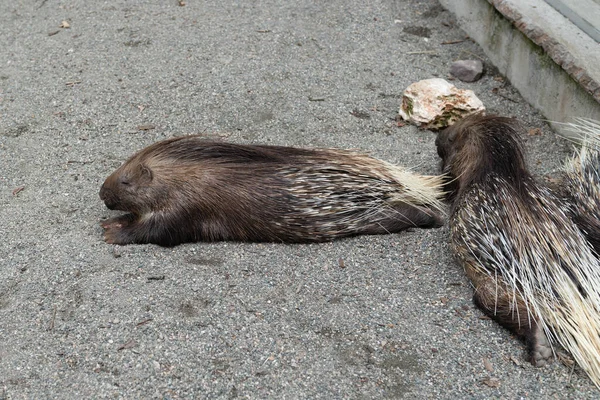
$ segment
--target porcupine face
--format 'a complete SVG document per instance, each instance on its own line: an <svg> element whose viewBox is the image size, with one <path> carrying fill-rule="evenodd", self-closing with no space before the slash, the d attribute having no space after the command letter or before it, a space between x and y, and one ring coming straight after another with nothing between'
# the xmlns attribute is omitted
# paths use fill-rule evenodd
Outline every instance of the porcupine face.
<svg viewBox="0 0 600 400"><path fill-rule="evenodd" d="M438 155L441 159L441 168L442 172L446 173L450 172L449 169L449 165L454 156L456 152L453 146L453 142L455 141L457 130L450 127L440 132L436 138L435 143L437 150Z"/></svg>
<svg viewBox="0 0 600 400"><path fill-rule="evenodd" d="M452 166L457 154L457 148L456 143L458 131L460 130L456 129L456 124L438 133L437 137L435 141L437 152L440 158L440 168L443 174L447 174L447 179L444 185L444 190L447 194L446 196L449 201L455 196L459 186L459 182L455 179L456 177L455 171L452 170Z"/></svg>
<svg viewBox="0 0 600 400"><path fill-rule="evenodd" d="M99 194L101 199L109 209L133 212L135 214L140 214L151 209L153 201L156 197L156 189L153 185L153 175L152 170L134 158L123 165L107 178L102 186Z"/></svg>

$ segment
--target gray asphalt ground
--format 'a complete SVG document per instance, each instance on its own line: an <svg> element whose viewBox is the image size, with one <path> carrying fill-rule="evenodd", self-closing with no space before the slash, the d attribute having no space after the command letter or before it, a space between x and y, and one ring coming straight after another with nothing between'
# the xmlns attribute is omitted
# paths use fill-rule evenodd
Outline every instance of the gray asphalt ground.
<svg viewBox="0 0 600 400"><path fill-rule="evenodd" d="M235 142L361 149L425 175L439 172L433 133L395 122L403 90L412 82L433 77L446 78L451 60L479 57L486 63L487 73L478 83L456 85L474 90L490 111L520 118L535 135L525 137L530 164L536 175L554 174L572 150L492 67L481 51L434 0L312 1L189 1L182 7L175 1L75 1L43 0L0 3L0 399L90 398L415 399L598 398L598 392L581 371L558 362L539 370L524 361L524 345L473 307L471 286L449 253L446 228L307 245L221 243L200 243L164 248L153 245L112 246L103 242L98 221L119 213L108 211L97 196L101 182L133 152L160 139L197 132ZM58 28L65 19L71 28Z"/></svg>

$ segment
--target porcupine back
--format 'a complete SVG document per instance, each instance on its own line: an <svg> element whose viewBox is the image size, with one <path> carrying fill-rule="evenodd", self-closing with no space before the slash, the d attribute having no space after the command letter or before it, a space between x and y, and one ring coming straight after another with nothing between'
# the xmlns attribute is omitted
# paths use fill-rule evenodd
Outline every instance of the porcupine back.
<svg viewBox="0 0 600 400"><path fill-rule="evenodd" d="M206 141L196 135L159 142L137 153L105 181L100 195L109 208L132 212L134 223L105 235L107 241L115 243L153 243L172 245L187 241L214 240L269 241L284 242L317 242L353 235L397 232L411 226L429 227L441 225L441 178L415 175L404 169L359 153L334 149L303 149L273 146L245 145ZM119 185L124 176L127 186ZM135 184L144 179L144 185Z"/></svg>
<svg viewBox="0 0 600 400"><path fill-rule="evenodd" d="M291 185L287 188L289 194L297 200L296 209L285 215L285 221L289 226L310 227L312 231L306 234L315 237L332 235L339 236L347 236L359 231L396 231L393 225L386 229L390 220L397 220L403 225L418 226L424 222L418 214L433 215L432 210L439 213L443 208L440 200L442 181L438 176L418 176L402 168L365 155L347 151L330 149L321 151L318 157L281 168L280 172ZM401 205L411 205L416 213L400 212L396 207ZM441 219L435 222L441 224Z"/></svg>
<svg viewBox="0 0 600 400"><path fill-rule="evenodd" d="M508 118L473 116L460 122L438 137L438 147L445 171L456 180L450 185L454 191L454 201L449 222L453 249L474 284L479 305L494 318L518 332L535 336L535 327L539 326L546 334L550 342L557 342L570 352L596 385L600 387L600 266L588 242L566 213L559 200L552 192L536 183L526 168L515 122Z"/></svg>
<svg viewBox="0 0 600 400"><path fill-rule="evenodd" d="M570 213L573 219L593 246L597 254L600 254L600 123L590 120L580 119L575 123L567 125L569 130L578 134L582 144L577 154L566 162L564 168L565 175L560 190L570 208Z"/></svg>

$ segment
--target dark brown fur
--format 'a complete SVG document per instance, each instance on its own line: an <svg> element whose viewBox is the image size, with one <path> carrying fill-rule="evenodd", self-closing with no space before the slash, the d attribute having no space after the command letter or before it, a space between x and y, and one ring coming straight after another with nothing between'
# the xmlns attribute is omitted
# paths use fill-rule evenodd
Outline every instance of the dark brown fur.
<svg viewBox="0 0 600 400"><path fill-rule="evenodd" d="M387 199L404 189L401 184L374 175L373 170L385 170L383 162L355 153L333 149L314 150L272 146L244 145L207 141L193 135L159 142L143 149L107 178L100 191L100 196L108 208L125 211L129 214L102 222L106 242L118 244L149 243L170 246L185 242L228 240L263 242L316 242L360 234L379 234L395 232L414 226L425 227L440 226L440 216L425 204L396 203L385 207ZM378 209L370 209L376 204L381 204Z"/></svg>
<svg viewBox="0 0 600 400"><path fill-rule="evenodd" d="M515 120L496 116L483 116L478 114L463 119L441 132L436 139L437 152L441 159L441 170L453 178L447 181L446 190L450 199L461 196L472 184L484 181L488 176L493 174L504 177L509 180L518 191L522 191L523 182L533 180L526 167L519 137L516 133Z"/></svg>

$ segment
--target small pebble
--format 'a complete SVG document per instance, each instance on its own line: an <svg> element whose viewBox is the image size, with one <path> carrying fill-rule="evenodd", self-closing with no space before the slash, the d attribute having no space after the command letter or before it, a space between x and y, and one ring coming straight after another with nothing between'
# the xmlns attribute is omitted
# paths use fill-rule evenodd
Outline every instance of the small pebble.
<svg viewBox="0 0 600 400"><path fill-rule="evenodd" d="M459 60L452 63L450 67L450 74L455 77L462 81L467 82L473 82L478 80L482 77L483 73L483 63L478 60Z"/></svg>

